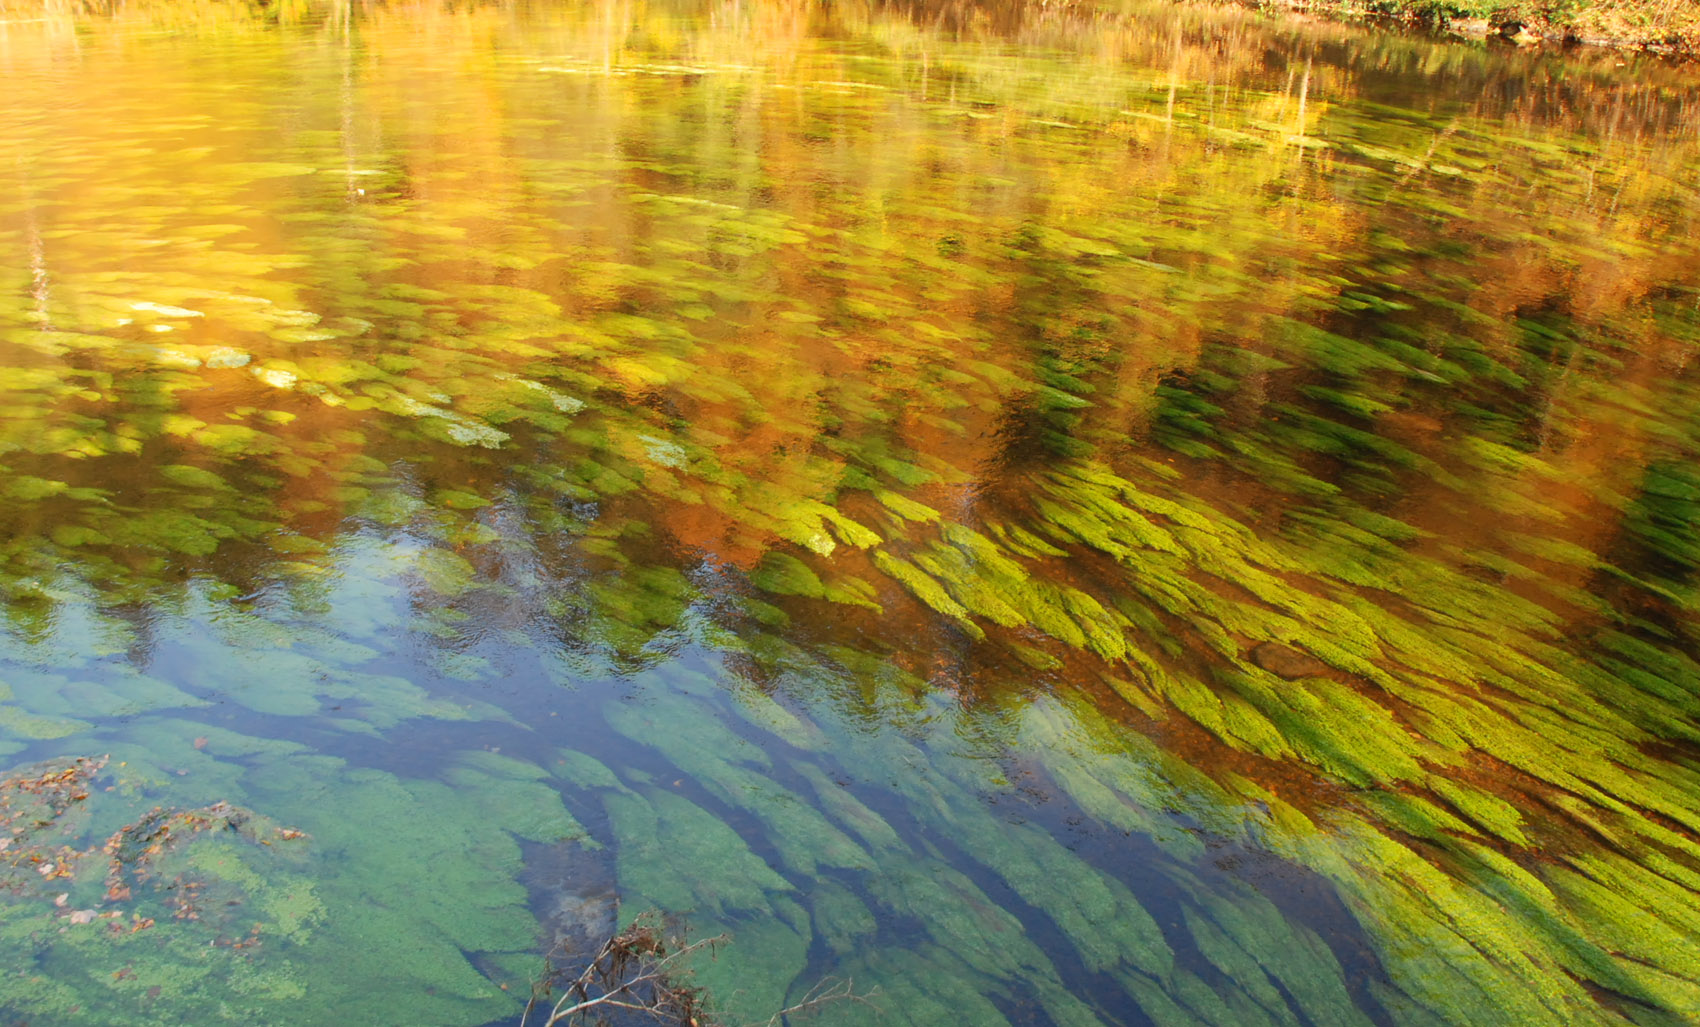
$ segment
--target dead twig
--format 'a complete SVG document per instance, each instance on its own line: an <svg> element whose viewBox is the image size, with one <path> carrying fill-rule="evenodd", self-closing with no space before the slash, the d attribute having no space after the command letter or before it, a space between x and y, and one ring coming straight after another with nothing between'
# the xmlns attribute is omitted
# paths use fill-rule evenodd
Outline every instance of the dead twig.
<svg viewBox="0 0 1700 1027"><path fill-rule="evenodd" d="M841 1001L850 1001L877 1008L871 1000L875 993L859 994L854 991L853 979L826 978L817 984L796 1003L778 1011L760 1027L780 1027L786 1018L793 1015L811 1012L825 1005Z"/></svg>
<svg viewBox="0 0 1700 1027"><path fill-rule="evenodd" d="M543 981L536 985L520 1019L520 1027L529 1027L533 1014L544 1007L549 1011L538 1027L575 1027L604 1022L603 1015L617 1011L639 1014L671 1027L714 1027L718 1022L707 1009L704 990L688 983L690 971L683 963L696 953L715 950L730 939L724 934L687 943L682 929L667 923L658 913L646 912L604 943L577 976L567 980L567 971L551 964ZM830 978L816 985L798 1002L774 1013L761 1027L779 1027L787 1018L839 1001L869 1002L870 996L856 994L851 980ZM559 988L559 997L550 1004L550 996Z"/></svg>
<svg viewBox="0 0 1700 1027"><path fill-rule="evenodd" d="M561 996L550 1008L542 1027L559 1027L589 1023L594 1014L618 1009L644 1014L663 1023L702 1027L702 990L686 983L681 962L697 952L716 948L728 939L721 935L686 943L680 931L670 935L659 915L647 913L605 942L582 971L562 988ZM524 1027L542 999L559 980L545 980L540 996L535 989L520 1024Z"/></svg>

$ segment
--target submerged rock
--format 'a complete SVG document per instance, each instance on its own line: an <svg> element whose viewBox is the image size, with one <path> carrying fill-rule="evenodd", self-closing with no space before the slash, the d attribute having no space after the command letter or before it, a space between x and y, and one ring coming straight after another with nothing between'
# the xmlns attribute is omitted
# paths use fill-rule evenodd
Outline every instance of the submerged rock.
<svg viewBox="0 0 1700 1027"><path fill-rule="evenodd" d="M536 847L527 852L521 882L530 894L531 906L541 925L541 940L552 964L573 968L588 962L617 929L619 901L613 862L607 849L591 848L577 841Z"/></svg>
<svg viewBox="0 0 1700 1027"><path fill-rule="evenodd" d="M1262 669L1288 680L1310 677L1325 676L1330 673L1331 667L1312 656L1282 643L1267 641L1254 646L1248 654L1252 662Z"/></svg>
<svg viewBox="0 0 1700 1027"><path fill-rule="evenodd" d="M90 780L106 766L107 758L71 757L49 760L11 769L0 775L0 890L17 895L32 894L44 897L56 891L91 853L74 845L89 820L83 805L90 796Z"/></svg>
<svg viewBox="0 0 1700 1027"><path fill-rule="evenodd" d="M188 931L189 922L199 921L205 944L241 949L254 946L262 926L249 910L254 907L277 909L275 893L268 895L260 867L269 878L288 857L273 844L308 837L225 801L197 808L152 807L102 839L90 829L97 819L89 807L98 806L104 819L132 801L96 783L109 761L104 757L62 757L0 772L0 916L14 922L45 914L61 929L105 924L104 940L166 924L174 936ZM318 916L318 906L309 895L285 894L295 928ZM266 854L259 867L241 863L242 851ZM5 990L0 987L0 1008L5 1008Z"/></svg>

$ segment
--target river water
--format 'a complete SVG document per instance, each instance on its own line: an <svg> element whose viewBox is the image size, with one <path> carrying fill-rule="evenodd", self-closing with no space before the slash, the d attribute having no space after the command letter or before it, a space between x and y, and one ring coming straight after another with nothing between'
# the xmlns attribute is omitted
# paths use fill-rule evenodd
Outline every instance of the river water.
<svg viewBox="0 0 1700 1027"><path fill-rule="evenodd" d="M1700 76L1629 54L1532 52L1216 11L799 0L328 8L284 0L261 8L198 3L7 15L0 33L0 757L0 793L0 1023L42 1025L512 1026L561 931L588 938L653 909L728 944L694 970L729 1024L756 1023L835 980L861 996L790 1023L1372 1027L1700 1024ZM52 781L43 759L95 759Z"/></svg>

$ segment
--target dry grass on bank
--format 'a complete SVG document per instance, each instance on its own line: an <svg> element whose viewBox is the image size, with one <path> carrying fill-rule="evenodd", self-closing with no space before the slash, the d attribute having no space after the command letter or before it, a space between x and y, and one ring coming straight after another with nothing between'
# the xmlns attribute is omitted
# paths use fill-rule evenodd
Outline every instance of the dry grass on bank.
<svg viewBox="0 0 1700 1027"><path fill-rule="evenodd" d="M1447 28L1464 35L1518 34L1520 42L1578 42L1617 47L1650 49L1681 57L1700 57L1700 0L1175 0L1179 3L1227 3L1258 9L1300 11L1325 18L1398 20ZM394 6L384 0L0 0L0 23L126 15L171 23L212 20L260 21L286 23L317 20L374 7ZM1117 7L1117 0L1032 0L1036 6L1088 9L1101 6ZM517 0L448 0L449 4L463 6L510 6Z"/></svg>
<svg viewBox="0 0 1700 1027"><path fill-rule="evenodd" d="M1583 39L1627 42L1633 45L1659 45L1677 48L1688 53L1700 52L1700 4L1693 0L1603 0L1588 4L1577 11L1572 26L1575 35Z"/></svg>
<svg viewBox="0 0 1700 1027"><path fill-rule="evenodd" d="M1324 17L1393 19L1447 28L1464 35L1480 36L1501 33L1522 43L1580 43L1617 47L1655 50L1679 56L1700 56L1700 0L1235 0L1253 8L1297 10Z"/></svg>

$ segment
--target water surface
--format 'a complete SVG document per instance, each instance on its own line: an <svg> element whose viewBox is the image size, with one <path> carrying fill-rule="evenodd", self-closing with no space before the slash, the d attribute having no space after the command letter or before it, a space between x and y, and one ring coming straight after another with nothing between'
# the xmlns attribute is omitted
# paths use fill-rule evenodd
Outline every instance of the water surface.
<svg viewBox="0 0 1700 1027"><path fill-rule="evenodd" d="M870 1003L827 1006L813 1022L936 1025L1671 1025L1700 1022L1700 391L1699 78L1631 55L1516 52L1215 12L745 2L358 8L196 6L0 23L0 753L8 766L109 755L58 791L1 790L0 1023L511 1026L570 907L589 931L656 908L733 942L697 971L732 1023L759 1022L824 980L849 978Z"/></svg>

